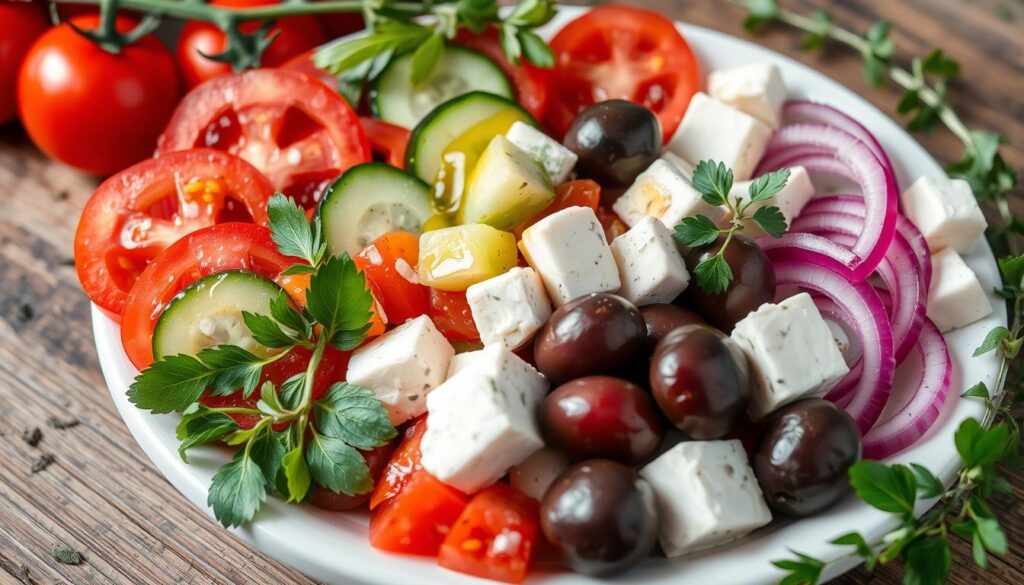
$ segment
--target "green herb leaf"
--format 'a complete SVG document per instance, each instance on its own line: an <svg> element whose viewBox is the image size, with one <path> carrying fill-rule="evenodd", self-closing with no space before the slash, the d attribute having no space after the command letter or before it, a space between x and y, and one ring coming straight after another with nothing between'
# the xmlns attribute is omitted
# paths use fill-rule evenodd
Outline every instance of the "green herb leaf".
<svg viewBox="0 0 1024 585"><path fill-rule="evenodd" d="M342 74L346 71L380 56L404 52L418 46L425 41L433 32L431 28L414 23L394 20L379 23L376 33L363 37L354 38L337 44L329 45L317 51L314 57L314 65L336 75Z"/></svg>
<svg viewBox="0 0 1024 585"><path fill-rule="evenodd" d="M916 89L912 89L905 92L898 103L896 109L899 114L907 114L919 107L922 103L919 97L919 91Z"/></svg>
<svg viewBox="0 0 1024 585"><path fill-rule="evenodd" d="M274 320L291 330L297 332L299 338L303 340L309 340L313 335L312 326L306 318L297 310L293 307L287 294L282 292L272 299L270 304L271 314Z"/></svg>
<svg viewBox="0 0 1024 585"><path fill-rule="evenodd" d="M268 491L274 491L282 474L282 460L288 450L287 445L287 432L274 432L268 429L254 438L249 446L251 458L264 474Z"/></svg>
<svg viewBox="0 0 1024 585"><path fill-rule="evenodd" d="M280 403L285 409L292 410L299 406L299 402L302 396L302 392L306 376L304 371L290 377L281 385L280 392Z"/></svg>
<svg viewBox="0 0 1024 585"><path fill-rule="evenodd" d="M171 412L179 412L196 402L206 388L217 374L195 357L184 355L162 357L146 368L135 378L127 393L129 400L139 408L159 414Z"/></svg>
<svg viewBox="0 0 1024 585"><path fill-rule="evenodd" d="M835 539L830 543L839 546L852 546L856 548L857 552L865 561L866 567L868 571L872 571L877 561L877 555L861 534L853 531Z"/></svg>
<svg viewBox="0 0 1024 585"><path fill-rule="evenodd" d="M695 189L701 194L704 201L714 206L724 205L734 182L733 172L724 163L707 160L699 162L694 170L692 182Z"/></svg>
<svg viewBox="0 0 1024 585"><path fill-rule="evenodd" d="M325 249L319 216L314 216L312 223L307 218L304 209L291 198L277 192L267 203L267 211L272 238L282 254L299 258L314 266L320 261Z"/></svg>
<svg viewBox="0 0 1024 585"><path fill-rule="evenodd" d="M268 416L275 416L281 414L285 411L280 402L276 388L273 383L268 380L261 386L260 396L256 406L261 413Z"/></svg>
<svg viewBox="0 0 1024 585"><path fill-rule="evenodd" d="M749 0L746 4L748 15L744 22L744 28L749 32L755 31L759 25L771 22L778 18L780 13L780 9L776 0Z"/></svg>
<svg viewBox="0 0 1024 585"><path fill-rule="evenodd" d="M868 31L866 37L870 45L872 53L882 60L886 60L892 57L895 52L895 45L889 37L889 33L891 28L891 23L885 20L875 21Z"/></svg>
<svg viewBox="0 0 1024 585"><path fill-rule="evenodd" d="M715 255L700 262L697 266L694 271L698 285L706 292L710 294L720 294L726 290L733 277L732 271L728 263L719 255Z"/></svg>
<svg viewBox="0 0 1024 585"><path fill-rule="evenodd" d="M214 375L209 384L211 396L223 396L230 395L241 389L245 398L251 396L259 382L263 367L270 359L257 356L240 347L231 345L220 345L201 350L197 357Z"/></svg>
<svg viewBox="0 0 1024 585"><path fill-rule="evenodd" d="M435 70L438 63L445 48L444 36L440 33L434 33L414 51L412 57L410 65L410 80L413 86L418 86L430 78Z"/></svg>
<svg viewBox="0 0 1024 585"><path fill-rule="evenodd" d="M779 581L779 585L816 585L820 580L825 563L817 559L795 551L789 550L796 558L792 559L773 561L772 564L787 574Z"/></svg>
<svg viewBox="0 0 1024 585"><path fill-rule="evenodd" d="M285 454L281 460L282 467L287 481L288 499L289 502L300 502L307 496L311 483L310 471L303 453L302 447L298 446Z"/></svg>
<svg viewBox="0 0 1024 585"><path fill-rule="evenodd" d="M281 276L287 276L307 274L311 274L316 272L316 268L306 264L294 264L280 273Z"/></svg>
<svg viewBox="0 0 1024 585"><path fill-rule="evenodd" d="M787 222L778 207L774 206L766 206L756 209L752 217L753 221L767 234L777 238L783 236L786 232L788 228Z"/></svg>
<svg viewBox="0 0 1024 585"><path fill-rule="evenodd" d="M268 348L282 348L295 346L297 343L291 334L284 332L278 322L272 318L264 315L243 311L242 316L245 324L256 342Z"/></svg>
<svg viewBox="0 0 1024 585"><path fill-rule="evenodd" d="M368 493L373 487L373 481L364 458L357 450L341 439L315 434L306 451L306 457L312 477L319 484L336 493L354 495Z"/></svg>
<svg viewBox="0 0 1024 585"><path fill-rule="evenodd" d="M960 65L954 60L947 58L943 53L942 49L936 48L923 59L922 64L922 70L926 73L930 73L938 75L944 78L949 78L957 76L960 71Z"/></svg>
<svg viewBox="0 0 1024 585"><path fill-rule="evenodd" d="M979 382L965 391L961 396L963 398L978 398L986 400L990 400L990 394L988 389L984 382Z"/></svg>
<svg viewBox="0 0 1024 585"><path fill-rule="evenodd" d="M53 549L52 554L53 558L62 564L75 566L80 565L83 561L83 557L78 551L66 546L63 546Z"/></svg>
<svg viewBox="0 0 1024 585"><path fill-rule="evenodd" d="M904 465L894 465L888 466L877 461L863 460L852 466L849 471L850 482L860 499L866 503L880 510L896 514L913 514L917 488L914 474Z"/></svg>
<svg viewBox="0 0 1024 585"><path fill-rule="evenodd" d="M928 469L918 464L911 463L910 467L916 480L918 496L925 498L933 498L941 495L946 491L940 480Z"/></svg>
<svg viewBox="0 0 1024 585"><path fill-rule="evenodd" d="M885 77L885 64L876 56L870 52L864 52L862 56L865 78L873 87L879 87L884 83Z"/></svg>
<svg viewBox="0 0 1024 585"><path fill-rule="evenodd" d="M213 477L208 494L207 504L213 509L216 519L226 527L235 527L249 522L260 508L266 496L266 480L260 467L248 456L245 449L240 449L228 464L224 465Z"/></svg>
<svg viewBox="0 0 1024 585"><path fill-rule="evenodd" d="M905 548L905 569L903 581L904 585L942 585L946 583L950 572L952 561L948 542L944 534L916 540Z"/></svg>
<svg viewBox="0 0 1024 585"><path fill-rule="evenodd" d="M546 42L538 35L532 31L524 30L520 30L518 34L518 39L522 49L523 54L528 62L537 67L548 69L553 67L555 62L554 54Z"/></svg>
<svg viewBox="0 0 1024 585"><path fill-rule="evenodd" d="M1008 551L1007 539L997 520L988 518L976 519L977 528L977 532L986 550L995 554L1006 554Z"/></svg>
<svg viewBox="0 0 1024 585"><path fill-rule="evenodd" d="M684 218L675 228L674 233L674 237L681 245L695 247L704 246L713 243L718 238L720 231L717 225L711 220L705 216L700 215L696 216Z"/></svg>
<svg viewBox="0 0 1024 585"><path fill-rule="evenodd" d="M791 176L791 170L787 168L777 170L767 173L755 179L749 187L748 191L751 202L760 202L771 198L778 194L786 185Z"/></svg>
<svg viewBox="0 0 1024 585"><path fill-rule="evenodd" d="M518 37L518 29L513 25L506 24L500 28L499 37L499 43L508 61L513 64L519 65L522 54L522 47Z"/></svg>
<svg viewBox="0 0 1024 585"><path fill-rule="evenodd" d="M1024 287L1024 254L1016 256L1011 256L1000 258L998 262L1001 274L1006 282L1010 285L1019 289Z"/></svg>
<svg viewBox="0 0 1024 585"><path fill-rule="evenodd" d="M982 568L987 568L987 553L980 535L977 531L975 526L972 522L973 531L965 537L971 538L972 544L972 553L973 559L978 566Z"/></svg>
<svg viewBox="0 0 1024 585"><path fill-rule="evenodd" d="M339 439L360 449L369 450L381 445L392 439L397 433L389 418L388 411L369 389L345 383L336 383L330 387L325 397L314 404L314 414L318 429L325 435Z"/></svg>
<svg viewBox="0 0 1024 585"><path fill-rule="evenodd" d="M186 452L191 448L218 440L239 428L237 423L231 416L197 403L196 408L184 416L176 428L176 435L181 442L178 449L180 457L187 463Z"/></svg>
<svg viewBox="0 0 1024 585"><path fill-rule="evenodd" d="M1005 326L998 326L989 331L981 345L974 350L973 357L978 357L996 349L1002 341L1010 335L1010 331Z"/></svg>
<svg viewBox="0 0 1024 585"><path fill-rule="evenodd" d="M347 254L324 261L317 273L312 276L307 294L307 310L314 319L324 327L324 334L333 346L340 350L345 351L353 349L360 344L369 328L370 312L372 297L367 287L365 277L358 269Z"/></svg>
<svg viewBox="0 0 1024 585"><path fill-rule="evenodd" d="M994 463L1003 457L1009 444L1010 434L1008 427L1004 424L996 425L986 431L976 419L967 417L959 426L954 436L954 442L966 468L980 467Z"/></svg>
<svg viewBox="0 0 1024 585"><path fill-rule="evenodd" d="M813 50L820 47L827 39L833 28L833 20L831 14L823 10L815 10L811 16L812 20L816 23L815 29L811 30L801 46L802 50L807 51Z"/></svg>

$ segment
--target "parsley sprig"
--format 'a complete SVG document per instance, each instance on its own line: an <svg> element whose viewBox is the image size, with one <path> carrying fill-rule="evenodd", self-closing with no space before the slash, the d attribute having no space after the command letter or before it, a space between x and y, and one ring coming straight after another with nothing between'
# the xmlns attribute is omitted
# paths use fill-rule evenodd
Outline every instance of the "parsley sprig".
<svg viewBox="0 0 1024 585"><path fill-rule="evenodd" d="M372 299L364 277L347 254L328 257L319 220L308 221L302 209L279 193L267 204L272 237L282 253L305 261L288 269L288 274L309 273L306 308L296 308L283 292L270 302L270 316L244 312L241 317L261 350L250 351L234 345L220 345L204 349L196 355L163 356L141 372L129 389L128 398L138 407L155 413L182 412L182 418L176 429L180 455L185 462L190 449L218 441L239 447L233 458L214 475L207 499L217 519L227 527L243 525L254 517L269 493L279 493L294 503L308 498L313 482L335 492L352 495L368 492L374 484L360 450L370 450L391 440L396 433L385 408L370 390L337 380L320 400L313 400L314 383L328 345L347 352L364 341L369 324ZM300 347L312 351L306 370L276 386L268 380L260 384L264 368ZM200 403L202 396L226 396L241 394L243 406L215 407ZM238 414L257 419L250 428L242 428L237 421Z"/></svg>
<svg viewBox="0 0 1024 585"><path fill-rule="evenodd" d="M717 252L701 261L694 269L697 284L709 294L719 294L725 291L733 278L732 270L724 257L725 251L737 232L744 229L746 222L751 221L766 233L774 237L781 237L789 229L780 208L766 203L784 188L790 177L790 169L782 169L768 173L752 181L747 191L746 199L741 195L732 195L735 174L724 163L706 160L700 162L694 170L692 184L707 204L714 206L724 206L732 218L728 225L722 228L704 214L685 218L675 228L674 237L681 245L691 247L709 246L724 235L724 240Z"/></svg>

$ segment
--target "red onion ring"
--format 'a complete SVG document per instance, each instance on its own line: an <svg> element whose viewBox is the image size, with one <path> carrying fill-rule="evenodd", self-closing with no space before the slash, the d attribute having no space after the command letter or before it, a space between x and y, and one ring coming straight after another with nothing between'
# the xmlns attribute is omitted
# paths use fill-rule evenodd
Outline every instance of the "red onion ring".
<svg viewBox="0 0 1024 585"><path fill-rule="evenodd" d="M849 373L837 382L824 397L843 408L851 400L850 390L855 387L860 379L863 367L862 353L858 353L854 360L848 360ZM848 332L856 332L856 326L848 312L829 298L815 294L812 298L822 315L844 325L844 330ZM858 351L863 352L859 347Z"/></svg>
<svg viewBox="0 0 1024 585"><path fill-rule="evenodd" d="M891 162L884 149L874 136L862 125L853 118L831 106L816 102L800 100L790 100L783 105L782 117L785 124L802 123L817 123L838 128L859 139L869 148L879 161L889 169L893 168Z"/></svg>

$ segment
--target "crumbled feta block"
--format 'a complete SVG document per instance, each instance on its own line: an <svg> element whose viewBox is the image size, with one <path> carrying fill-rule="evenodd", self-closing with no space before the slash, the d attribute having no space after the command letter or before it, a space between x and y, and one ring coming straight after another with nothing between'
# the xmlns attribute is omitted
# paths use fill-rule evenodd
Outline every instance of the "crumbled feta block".
<svg viewBox="0 0 1024 585"><path fill-rule="evenodd" d="M455 352L451 345L427 316L419 316L390 331L354 352L348 365L347 382L369 388L388 409L393 424L400 424L426 411L426 395L446 379L451 359Z"/></svg>
<svg viewBox="0 0 1024 585"><path fill-rule="evenodd" d="M464 360L457 373L431 392L427 398L427 429L421 441L422 465L427 471L443 482L467 493L473 493L499 479L513 466L523 461L543 446L535 412L548 390L547 380L531 366L502 345L495 344L473 353L471 358Z"/></svg>
<svg viewBox="0 0 1024 585"><path fill-rule="evenodd" d="M732 542L769 523L771 514L739 440L723 441L691 441L681 442L641 469L640 474L652 487L655 493L659 515L659 540L666 555L670 558Z"/></svg>
<svg viewBox="0 0 1024 585"><path fill-rule="evenodd" d="M479 359L484 349L477 350L458 353L453 357L450 363L448 373L446 379L451 377L460 372L461 370L470 365Z"/></svg>
<svg viewBox="0 0 1024 585"><path fill-rule="evenodd" d="M660 159L668 163L680 174L688 181L692 182L692 178L694 171L694 166L677 155L669 151L664 151L661 156Z"/></svg>
<svg viewBox="0 0 1024 585"><path fill-rule="evenodd" d="M520 245L526 259L540 275L553 303L557 306L592 293L617 291L620 286L619 275L602 227L593 209L579 206L564 209L546 217L524 231Z"/></svg>
<svg viewBox="0 0 1024 585"><path fill-rule="evenodd" d="M484 344L501 343L512 350L526 344L550 317L551 308L543 282L534 269L516 267L505 273L469 287L466 292L466 298L471 310L474 321Z"/></svg>
<svg viewBox="0 0 1024 585"><path fill-rule="evenodd" d="M683 218L703 214L713 221L718 222L726 216L724 207L713 206L704 201L701 195L674 165L664 159L659 159L638 176L634 183L613 203L613 210L630 228L646 217L654 217L662 221L669 229L673 229Z"/></svg>
<svg viewBox="0 0 1024 585"><path fill-rule="evenodd" d="M732 169L736 182L750 179L770 140L772 129L759 120L703 93L696 93L691 100L683 120L668 146L669 150L695 165L701 161L710 159L721 162Z"/></svg>
<svg viewBox="0 0 1024 585"><path fill-rule="evenodd" d="M788 225L798 216L804 207L816 193L809 174L804 167L800 166L790 167L791 175L784 188L769 200L754 202L747 208L746 215L751 217L758 208L770 205L778 207L782 213ZM742 197L744 203L750 201L749 188L753 181L744 181L735 183L730 193L730 197L734 202L737 197ZM753 238L759 237L766 234L751 219L743 223L745 228L743 235Z"/></svg>
<svg viewBox="0 0 1024 585"><path fill-rule="evenodd" d="M521 121L516 121L506 134L506 138L521 149L527 152L543 166L554 184L562 183L568 179L579 157L572 151L534 127Z"/></svg>
<svg viewBox="0 0 1024 585"><path fill-rule="evenodd" d="M771 63L761 62L725 69L714 70L708 77L708 93L713 97L737 109L754 117L773 128L778 128L781 124L782 108L787 96L787 91L779 68Z"/></svg>
<svg viewBox="0 0 1024 585"><path fill-rule="evenodd" d="M639 306L650 304L671 302L687 287L690 277L684 261L668 228L659 220L653 217L646 217L612 242L611 249L618 267L622 285L617 294Z"/></svg>
<svg viewBox="0 0 1024 585"><path fill-rule="evenodd" d="M550 486L561 473L569 466L570 462L567 456L561 452L546 448L543 448L512 468L509 473L509 480L511 485L536 500L540 501Z"/></svg>
<svg viewBox="0 0 1024 585"><path fill-rule="evenodd" d="M959 179L921 177L902 193L901 198L902 209L905 214L924 236L930 248L935 253L949 246L961 254L970 254L982 236L987 224L984 216L967 182Z"/></svg>
<svg viewBox="0 0 1024 585"><path fill-rule="evenodd" d="M926 310L927 315L943 333L972 323L989 315L993 311L989 298L976 275L953 248L946 248L932 255L932 274Z"/></svg>
<svg viewBox="0 0 1024 585"><path fill-rule="evenodd" d="M820 396L849 371L830 330L808 293L801 293L776 304L766 303L735 325L731 337L746 355L751 366L752 388L749 412L752 419L757 420L785 404L806 396Z"/></svg>

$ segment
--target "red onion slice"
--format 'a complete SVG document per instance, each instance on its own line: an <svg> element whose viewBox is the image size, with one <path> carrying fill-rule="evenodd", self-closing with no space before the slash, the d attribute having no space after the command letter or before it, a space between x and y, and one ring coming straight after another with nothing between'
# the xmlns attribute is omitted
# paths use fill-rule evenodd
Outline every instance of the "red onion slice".
<svg viewBox="0 0 1024 585"><path fill-rule="evenodd" d="M825 104L810 101L796 100L786 101L783 107L782 116L785 124L802 123L817 123L841 129L865 143L880 162L888 168L892 170L892 164L884 149L873 135L862 125L853 118L833 107Z"/></svg>

